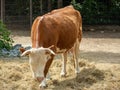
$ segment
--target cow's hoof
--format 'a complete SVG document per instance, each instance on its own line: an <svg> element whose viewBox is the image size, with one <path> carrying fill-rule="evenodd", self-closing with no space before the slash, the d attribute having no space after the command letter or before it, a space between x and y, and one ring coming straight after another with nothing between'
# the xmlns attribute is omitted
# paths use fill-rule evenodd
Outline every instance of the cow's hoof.
<svg viewBox="0 0 120 90"><path fill-rule="evenodd" d="M49 87L45 84L40 84L39 86L40 88L44 88Z"/></svg>
<svg viewBox="0 0 120 90"><path fill-rule="evenodd" d="M42 88L46 88L47 87L46 80L45 78L40 84L39 87Z"/></svg>
<svg viewBox="0 0 120 90"><path fill-rule="evenodd" d="M78 69L74 71L76 72L74 73L79 74L80 72L80 70Z"/></svg>
<svg viewBox="0 0 120 90"><path fill-rule="evenodd" d="M66 77L66 73L63 72L61 73L60 74L61 77Z"/></svg>

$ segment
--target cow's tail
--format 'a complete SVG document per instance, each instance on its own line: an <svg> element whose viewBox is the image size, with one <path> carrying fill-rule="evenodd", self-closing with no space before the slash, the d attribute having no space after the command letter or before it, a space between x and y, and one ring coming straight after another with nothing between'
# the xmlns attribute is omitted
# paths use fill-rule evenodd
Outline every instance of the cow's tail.
<svg viewBox="0 0 120 90"><path fill-rule="evenodd" d="M77 11L77 15L78 25L78 41L79 45L82 39L82 19L81 15L79 11Z"/></svg>
<svg viewBox="0 0 120 90"><path fill-rule="evenodd" d="M82 17L79 11L79 35L78 36L79 42L81 42L82 36Z"/></svg>

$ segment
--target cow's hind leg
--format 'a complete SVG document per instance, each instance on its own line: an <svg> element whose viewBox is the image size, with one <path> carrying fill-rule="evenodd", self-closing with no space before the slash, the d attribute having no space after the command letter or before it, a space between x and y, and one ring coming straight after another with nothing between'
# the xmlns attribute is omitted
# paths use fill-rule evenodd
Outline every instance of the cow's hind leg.
<svg viewBox="0 0 120 90"><path fill-rule="evenodd" d="M62 77L66 76L66 67L67 57L67 53L63 53L62 56L62 69L60 74Z"/></svg>
<svg viewBox="0 0 120 90"><path fill-rule="evenodd" d="M77 40L74 46L73 54L73 58L75 62L75 72L76 74L80 73L79 64L78 60L79 52L79 47L80 43L79 40Z"/></svg>

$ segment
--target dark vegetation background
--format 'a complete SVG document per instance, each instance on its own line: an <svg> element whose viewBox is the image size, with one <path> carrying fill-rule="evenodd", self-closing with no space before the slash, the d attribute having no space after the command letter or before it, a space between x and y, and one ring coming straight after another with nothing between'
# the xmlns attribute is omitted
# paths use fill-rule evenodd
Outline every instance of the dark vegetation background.
<svg viewBox="0 0 120 90"><path fill-rule="evenodd" d="M113 24L116 25L120 25L120 1L118 0L32 0L32 20L34 20L37 16L42 15L54 9L59 8L72 4L76 9L80 11L83 18L83 24L88 25L94 25L99 24L109 25ZM5 14L4 20L6 24L13 24L17 23L24 26L25 25L29 25L30 19L30 0L12 0L12 3L11 0L5 0L5 10L4 14Z"/></svg>
<svg viewBox="0 0 120 90"><path fill-rule="evenodd" d="M12 45L13 41L10 37L10 32L6 29L8 28L12 30L30 30L32 23L36 17L44 14L52 10L70 5L73 5L75 9L77 9L81 13L83 21L83 31L87 29L84 29L85 25L91 25L89 26L98 25L100 26L96 28L103 27L105 28L104 25L110 25L108 26L114 25L116 25L118 28L120 25L120 1L118 0L31 0L32 1L31 3L33 4L30 4L30 0L4 0L0 0L0 18L2 21L2 22L0 21L0 49L5 48L10 49ZM112 26L113 31L115 28ZM32 11L32 15L31 17L31 13ZM109 28L111 28L110 26ZM33 9L30 9L31 8ZM101 26L102 25L104 26ZM93 32L93 29L92 30Z"/></svg>

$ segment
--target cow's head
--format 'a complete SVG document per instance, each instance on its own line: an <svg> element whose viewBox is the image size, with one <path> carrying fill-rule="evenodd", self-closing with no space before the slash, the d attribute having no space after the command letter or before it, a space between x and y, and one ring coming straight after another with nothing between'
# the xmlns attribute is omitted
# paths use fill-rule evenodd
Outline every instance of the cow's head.
<svg viewBox="0 0 120 90"><path fill-rule="evenodd" d="M41 47L39 48L33 48L29 50L24 51L21 56L24 56L29 55L29 61L31 69L33 73L33 77L39 81L40 83L46 76L45 69L47 65L46 65L49 61L50 59L54 59L51 57L55 55L55 53L49 48L45 48Z"/></svg>

